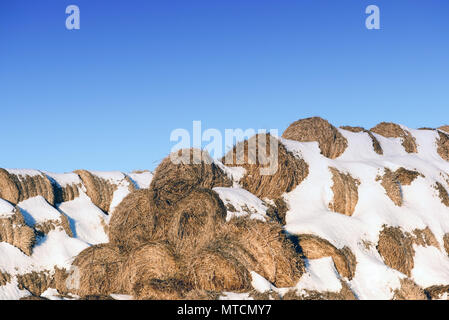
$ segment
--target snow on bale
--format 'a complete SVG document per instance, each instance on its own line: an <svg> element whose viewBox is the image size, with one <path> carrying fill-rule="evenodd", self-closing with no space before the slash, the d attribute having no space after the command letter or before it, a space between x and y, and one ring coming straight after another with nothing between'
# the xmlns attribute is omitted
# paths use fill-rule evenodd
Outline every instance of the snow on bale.
<svg viewBox="0 0 449 320"><path fill-rule="evenodd" d="M373 148L376 153L380 155L383 155L383 150L377 138L375 137L371 131L367 130L362 127L342 126L340 128L354 133L358 133L362 132L367 133L370 137L372 141Z"/></svg>
<svg viewBox="0 0 449 320"><path fill-rule="evenodd" d="M400 279L400 288L394 290L393 300L428 300L428 298L424 290L420 287L412 280L408 278L404 278Z"/></svg>
<svg viewBox="0 0 449 320"><path fill-rule="evenodd" d="M6 170L0 168L0 198L4 199L14 204L16 204L20 202L39 195L45 198L50 204L54 205L55 201L54 196L53 186L50 180L46 175L34 170Z"/></svg>
<svg viewBox="0 0 449 320"><path fill-rule="evenodd" d="M333 201L329 203L329 207L332 211L340 213L345 215L352 216L358 201L358 186L360 185L360 181L354 178L348 173L342 173L337 168L329 167L330 172L331 170L332 176L333 184L331 188L333 192Z"/></svg>
<svg viewBox="0 0 449 320"><path fill-rule="evenodd" d="M341 276L351 280L355 273L357 262L355 257L351 250L347 247L343 247L342 249L338 249L328 241L315 235L307 234L302 234L297 236L299 248L306 259L319 259L325 257L330 257L332 258L336 269Z"/></svg>
<svg viewBox="0 0 449 320"><path fill-rule="evenodd" d="M282 138L303 142L317 141L322 155L330 159L334 159L340 156L346 149L348 145L347 139L332 125L326 120L319 117L314 117L310 118L302 119L292 123L284 132Z"/></svg>
<svg viewBox="0 0 449 320"><path fill-rule="evenodd" d="M235 255L248 269L256 272L278 287L295 286L304 272L304 265L298 253L296 252L292 242L284 235L282 228L278 223L266 222L245 217L234 218L224 225L220 233L221 238L226 243L234 243Z"/></svg>
<svg viewBox="0 0 449 320"><path fill-rule="evenodd" d="M18 288L21 290L27 290L34 296L39 296L54 284L53 277L48 270L38 272L34 271L29 273L21 274L17 275Z"/></svg>
<svg viewBox="0 0 449 320"><path fill-rule="evenodd" d="M429 299L434 300L449 299L449 285L434 285L424 289L425 293Z"/></svg>
<svg viewBox="0 0 449 320"><path fill-rule="evenodd" d="M439 182L435 182L434 188L438 193L438 195L441 201L441 203L448 207L449 207L449 195L445 187Z"/></svg>
<svg viewBox="0 0 449 320"><path fill-rule="evenodd" d="M410 277L411 275L411 271L414 266L414 258L415 252L413 248L413 242L410 236L401 231L401 229L397 227L389 227L384 225L384 226L379 235L379 239L377 249L385 264L390 267L403 273Z"/></svg>
<svg viewBox="0 0 449 320"><path fill-rule="evenodd" d="M449 125L444 125L438 128L438 129L445 132L449 134Z"/></svg>
<svg viewBox="0 0 449 320"><path fill-rule="evenodd" d="M114 193L117 187L109 181L98 176L88 171L84 170L77 170L73 172L78 174L82 181L82 182L86 189L86 193L94 204L107 214L110 208Z"/></svg>
<svg viewBox="0 0 449 320"><path fill-rule="evenodd" d="M120 253L119 248L110 244L98 244L85 249L73 261L72 265L78 268L72 271L71 276L80 278L75 280L75 283L79 281L78 288L75 288L75 293L82 297L93 295L107 295L111 293L121 293L122 289L119 282L120 273L122 266L126 260L126 256Z"/></svg>
<svg viewBox="0 0 449 320"><path fill-rule="evenodd" d="M200 187L204 188L223 187L228 187L232 186L232 182L218 165L212 160L207 152L191 148L193 149L183 149L171 154L163 160L156 169L154 176L149 187L154 191L154 201L158 209L162 210L170 208L178 201L185 197L194 189Z"/></svg>
<svg viewBox="0 0 449 320"><path fill-rule="evenodd" d="M242 167L247 170L245 174L239 181L243 188L260 198L264 198L275 199L281 197L283 193L291 191L307 177L309 172L308 164L302 159L296 157L290 152L286 148L279 140L269 134L257 134L249 139L239 143L221 160L228 166L235 167ZM271 172L267 174L270 169L270 164L277 167L275 172ZM273 151L276 144L277 146L277 158ZM262 149L265 145L265 150ZM267 170L267 172L260 171Z"/></svg>
<svg viewBox="0 0 449 320"><path fill-rule="evenodd" d="M169 281L174 279L178 279L180 284L182 281L180 258L173 247L170 243L161 241L159 242L153 241L145 244L133 250L129 255L120 272L119 283L124 292L131 294L136 298L144 298L143 294L147 297L150 290L156 290L154 280L158 280ZM153 299L157 299L156 292ZM146 285L150 287L145 289ZM162 291L160 287L158 291Z"/></svg>
<svg viewBox="0 0 449 320"><path fill-rule="evenodd" d="M36 238L34 230L26 224L23 216L19 208L15 208L12 214L4 216L0 216L0 240L8 243L18 248L27 255L31 255L33 246Z"/></svg>
<svg viewBox="0 0 449 320"><path fill-rule="evenodd" d="M375 181L381 181L381 184L385 191L388 197L392 200L394 204L398 206L402 206L403 202L403 197L402 192L401 185L410 185L418 176L425 177L421 173L401 167L394 172L387 168L384 168L384 172L383 176L377 176Z"/></svg>
<svg viewBox="0 0 449 320"><path fill-rule="evenodd" d="M369 130L373 132L385 137L390 138L401 138L402 142L402 145L407 153L417 153L416 139L412 136L410 132L404 129L400 125L393 123L381 122L374 127Z"/></svg>
<svg viewBox="0 0 449 320"><path fill-rule="evenodd" d="M153 203L153 192L147 189L141 189L133 192L126 196L113 212L109 225L108 233L111 244L118 246L122 252L128 252L144 243L155 239L156 221L156 209Z"/></svg>

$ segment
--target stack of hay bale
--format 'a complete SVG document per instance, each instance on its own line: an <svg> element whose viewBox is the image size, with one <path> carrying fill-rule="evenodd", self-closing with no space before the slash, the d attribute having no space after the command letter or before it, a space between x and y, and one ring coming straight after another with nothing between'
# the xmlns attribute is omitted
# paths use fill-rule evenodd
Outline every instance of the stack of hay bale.
<svg viewBox="0 0 449 320"><path fill-rule="evenodd" d="M115 293L129 294L138 299L174 299L197 298L203 295L210 296L221 291L247 291L251 289L250 271L256 271L277 286L292 286L296 284L304 270L302 261L292 245L283 234L281 226L275 222L265 222L241 218L235 218L226 223L226 209L213 187L230 187L232 182L218 165L212 161L207 153L201 152L201 161L196 162L191 158L199 150L190 149L179 152L188 152L191 156L177 164L173 163L170 156L163 160L156 170L150 188L134 191L126 197L113 213L109 227L109 243L93 246L80 253L73 262L79 276L79 284L75 293L82 297L95 295L103 296Z"/></svg>

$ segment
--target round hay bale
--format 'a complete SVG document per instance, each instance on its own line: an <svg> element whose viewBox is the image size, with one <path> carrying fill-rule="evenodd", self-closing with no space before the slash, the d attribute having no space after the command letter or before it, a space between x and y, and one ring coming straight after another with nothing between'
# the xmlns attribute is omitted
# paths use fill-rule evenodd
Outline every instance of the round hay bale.
<svg viewBox="0 0 449 320"><path fill-rule="evenodd" d="M176 279L182 279L181 274L181 267L180 260L173 247L167 242L148 242L132 251L123 265L120 274L119 282L124 291L134 295L134 296L138 298L140 294L139 293L148 281L155 279L163 280Z"/></svg>
<svg viewBox="0 0 449 320"><path fill-rule="evenodd" d="M328 241L317 236L308 234L302 234L297 236L298 240L298 244L305 258L310 259L319 259L325 257L331 257L334 263L336 269L342 277L345 277L351 280L355 274L357 262L355 256L348 247L343 247L342 249L338 249Z"/></svg>
<svg viewBox="0 0 449 320"><path fill-rule="evenodd" d="M232 182L221 169L221 168L214 163L207 152L196 149L185 149L171 154L162 161L156 169L155 173L150 185L150 189L154 192L154 200L157 208L164 210L170 210L175 203L188 195L193 189L198 188L228 187L232 186ZM175 157L180 163L176 163Z"/></svg>
<svg viewBox="0 0 449 320"><path fill-rule="evenodd" d="M75 259L71 266L75 266L79 277L75 282L79 282L77 288L75 288L75 293L82 297L90 295L108 295L112 293L124 293L119 283L120 272L123 264L126 260L125 256L121 254L119 248L110 244L98 244L90 247L82 251Z"/></svg>
<svg viewBox="0 0 449 320"><path fill-rule="evenodd" d="M362 132L367 133L370 137L372 141L373 148L376 153L380 155L383 155L383 150L378 140L372 133L372 132L367 130L362 127L361 127L341 126L340 128L351 132L356 133Z"/></svg>
<svg viewBox="0 0 449 320"><path fill-rule="evenodd" d="M402 138L402 144L406 152L411 153L417 153L417 149L416 140L409 131L403 129L400 125L393 123L381 122L374 127L369 130L373 132L388 138Z"/></svg>
<svg viewBox="0 0 449 320"><path fill-rule="evenodd" d="M0 218L0 241L8 242L10 244L16 247L29 256L32 254L32 248L36 240L36 236L34 230L30 227L26 225L24 218L19 208L16 207L13 215L2 218Z"/></svg>
<svg viewBox="0 0 449 320"><path fill-rule="evenodd" d="M397 227L390 227L384 226L379 235L379 239L377 249L385 264L390 267L403 273L410 277L414 264L414 252L412 240Z"/></svg>
<svg viewBox="0 0 449 320"><path fill-rule="evenodd" d="M242 291L249 290L251 286L251 277L246 267L227 250L217 250L216 243L201 250L190 259L189 264L189 276L195 288L210 291Z"/></svg>
<svg viewBox="0 0 449 320"><path fill-rule="evenodd" d="M286 139L295 140L301 142L306 142L317 141L322 155L333 160L343 154L348 145L347 139L332 125L326 120L319 117L313 117L311 118L302 119L292 123L283 133L282 137Z"/></svg>
<svg viewBox="0 0 449 320"><path fill-rule="evenodd" d="M220 235L231 240L226 241L235 243L244 250L234 250L238 254L237 260L244 264L248 269L256 272L278 287L295 286L304 272L304 264L300 257L296 252L292 242L286 238L280 225L276 223L262 221L242 217L244 218L234 218L224 225Z"/></svg>
<svg viewBox="0 0 449 320"><path fill-rule="evenodd" d="M448 298L449 300L449 285L434 285L423 290L428 298L432 300L439 300L443 298L444 295L447 301Z"/></svg>
<svg viewBox="0 0 449 320"><path fill-rule="evenodd" d="M333 201L329 203L329 207L332 211L340 213L345 215L352 216L358 201L358 186L360 185L360 181L354 178L348 173L342 173L337 168L329 167L330 172L331 170L332 176L333 184L331 188L333 192Z"/></svg>
<svg viewBox="0 0 449 320"><path fill-rule="evenodd" d="M307 177L309 172L308 164L302 159L296 157L290 152L286 148L279 140L268 134L257 134L249 139L237 144L223 159L226 165L233 167L238 166L243 167L246 171L245 175L239 181L243 188L260 198L264 198L275 199L281 197L283 193L291 191ZM273 174L263 174L263 170L271 169L269 168L277 169ZM277 154L271 151L277 144ZM265 150L262 149L265 145Z"/></svg>
<svg viewBox="0 0 449 320"><path fill-rule="evenodd" d="M437 140L437 151L441 158L447 161L449 161L449 132L438 131L439 138Z"/></svg>
<svg viewBox="0 0 449 320"><path fill-rule="evenodd" d="M84 170L77 170L73 172L78 174L82 181L86 189L86 193L94 204L106 213L108 214L113 195L117 187L106 180L93 174L88 171Z"/></svg>
<svg viewBox="0 0 449 320"><path fill-rule="evenodd" d="M400 288L395 290L394 293L393 300L428 300L428 298L424 290L420 287L412 280L408 278L404 278L399 280L401 285Z"/></svg>
<svg viewBox="0 0 449 320"><path fill-rule="evenodd" d="M141 189L128 194L116 208L112 214L108 231L110 243L119 247L121 251L127 252L147 242L155 239L155 229L157 224L155 208L153 201L153 192L147 189Z"/></svg>
<svg viewBox="0 0 449 320"><path fill-rule="evenodd" d="M448 207L449 207L449 195L445 187L439 182L435 182L434 188L438 191L438 195L441 201L441 203Z"/></svg>
<svg viewBox="0 0 449 320"><path fill-rule="evenodd" d="M0 198L1 198L10 202L16 205L19 201L19 192L17 187L13 179L9 173L9 172L4 169L0 168Z"/></svg>
<svg viewBox="0 0 449 320"><path fill-rule="evenodd" d="M217 230L226 220L227 210L217 193L208 189L193 189L189 195L178 202L174 207L172 213L162 213L158 215L158 219L157 232L160 238L166 237L175 245L177 249L183 252L187 250L189 252L198 247L210 241L214 236Z"/></svg>

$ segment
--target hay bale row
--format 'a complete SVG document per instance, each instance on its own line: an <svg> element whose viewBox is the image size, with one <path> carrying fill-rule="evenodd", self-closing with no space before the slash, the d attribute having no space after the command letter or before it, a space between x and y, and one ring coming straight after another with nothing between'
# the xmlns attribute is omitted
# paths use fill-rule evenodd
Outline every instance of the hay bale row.
<svg viewBox="0 0 449 320"><path fill-rule="evenodd" d="M196 188L231 187L232 183L225 173L211 159L207 152L196 149L185 149L171 154L163 160L156 169L155 173L150 185L150 189L154 191L154 200L155 204L159 210L168 210L178 201L189 195L192 190ZM177 164L174 159L182 154L183 156Z"/></svg>
<svg viewBox="0 0 449 320"><path fill-rule="evenodd" d="M433 285L435 286L431 286L425 289L424 290L427 297L432 300L439 300L443 298L443 295L447 294L446 295L446 299L449 299L449 285Z"/></svg>
<svg viewBox="0 0 449 320"><path fill-rule="evenodd" d="M337 270L342 277L345 277L351 280L355 274L357 262L355 256L349 248L345 247L341 249L338 249L328 241L317 236L308 234L303 234L298 236L298 244L305 258L310 259L319 259L325 257L331 257Z"/></svg>
<svg viewBox="0 0 449 320"><path fill-rule="evenodd" d="M4 286L5 285L11 281L11 275L9 273L0 271L0 286Z"/></svg>
<svg viewBox="0 0 449 320"><path fill-rule="evenodd" d="M16 204L27 199L38 196L44 197L50 204L54 205L55 201L52 183L47 176L41 173L36 175L18 174L14 174L0 168L0 198L4 199L14 204Z"/></svg>
<svg viewBox="0 0 449 320"><path fill-rule="evenodd" d="M16 247L26 254L30 256L32 252L32 248L35 242L36 237L34 230L30 227L26 225L24 218L22 214L18 208L16 208L14 214L8 217L0 218L0 240L8 243Z"/></svg>
<svg viewBox="0 0 449 320"><path fill-rule="evenodd" d="M27 290L34 296L39 296L50 287L53 287L53 282L54 284L53 277L49 271L41 271L39 272L33 271L29 273L21 274L16 276L18 284L18 288L21 290Z"/></svg>
<svg viewBox="0 0 449 320"><path fill-rule="evenodd" d="M424 290L419 286L412 280L408 278L404 278L400 279L400 288L394 290L393 300L428 300L428 298Z"/></svg>
<svg viewBox="0 0 449 320"><path fill-rule="evenodd" d="M239 166L246 169L246 173L239 182L243 188L260 198L264 198L275 199L281 197L283 193L291 191L307 177L309 172L308 164L302 159L296 157L284 147L285 146L274 137L268 134L258 134L236 145L223 159L226 165L233 167ZM264 174L261 170L270 168L270 164L277 166L277 170L272 174ZM277 144L277 153L273 151ZM240 150L243 150L243 158L241 155Z"/></svg>
<svg viewBox="0 0 449 320"><path fill-rule="evenodd" d="M362 127L342 126L339 128L355 133L363 132L368 134L372 141L373 148L376 153L380 155L383 155L383 150L378 140L373 134L371 131L367 130Z"/></svg>
<svg viewBox="0 0 449 320"><path fill-rule="evenodd" d="M409 277L411 276L411 271L414 266L414 258L415 252L413 248L413 241L411 237L405 233L401 231L401 229L397 227L392 227L384 226L379 235L379 239L377 249L385 264L388 266L405 274Z"/></svg>
<svg viewBox="0 0 449 320"><path fill-rule="evenodd" d="M89 197L95 205L106 213L109 213L109 208L111 204L114 193L118 186L112 184L107 180L97 176L93 174L86 170L76 170L75 173L80 177L83 184L86 188L86 192Z"/></svg>
<svg viewBox="0 0 449 320"><path fill-rule="evenodd" d="M445 187L439 182L435 182L435 184L433 187L438 191L438 195L441 201L441 203L448 207L449 207L449 195Z"/></svg>
<svg viewBox="0 0 449 320"><path fill-rule="evenodd" d="M329 205L330 210L346 215L351 216L353 214L358 201L358 186L360 185L360 181L354 178L348 173L342 173L337 168L329 167L330 172L331 170L332 176L333 184L331 188L333 192L333 201Z"/></svg>
<svg viewBox="0 0 449 320"><path fill-rule="evenodd" d="M72 270L71 277L74 279L71 285L75 287L73 291L81 297L88 296L95 296L108 295L111 293L121 293L122 291L120 280L122 267L126 260L126 256L122 254L118 248L110 244L98 244L90 247L82 251L71 264L79 269Z"/></svg>
<svg viewBox="0 0 449 320"><path fill-rule="evenodd" d="M314 117L310 118L302 119L292 123L284 132L282 138L303 142L317 141L322 155L330 159L334 159L340 156L346 149L348 145L347 139L332 125L327 121L319 117Z"/></svg>
<svg viewBox="0 0 449 320"><path fill-rule="evenodd" d="M400 125L393 123L381 122L374 127L369 130L373 132L388 138L402 138L402 144L404 148L407 153L417 153L417 147L416 140L409 131L403 129Z"/></svg>

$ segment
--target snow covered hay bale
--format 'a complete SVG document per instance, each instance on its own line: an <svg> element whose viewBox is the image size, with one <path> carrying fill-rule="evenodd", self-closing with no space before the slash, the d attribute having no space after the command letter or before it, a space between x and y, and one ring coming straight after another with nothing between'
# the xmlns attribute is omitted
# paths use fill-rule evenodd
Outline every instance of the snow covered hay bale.
<svg viewBox="0 0 449 320"><path fill-rule="evenodd" d="M224 243L235 243L234 247L236 248L234 256L248 269L256 272L278 287L295 286L304 272L304 264L299 254L297 253L293 244L285 235L282 228L278 223L266 222L254 219L244 218L234 218L224 225L219 235L225 239Z"/></svg>
<svg viewBox="0 0 449 320"><path fill-rule="evenodd" d="M403 129L400 125L393 123L381 122L374 127L369 130L373 132L388 138L401 138L403 146L406 152L411 153L417 153L417 149L416 140L409 131Z"/></svg>
<svg viewBox="0 0 449 320"><path fill-rule="evenodd" d="M13 212L9 215L4 216L0 216L0 240L8 243L16 247L26 254L30 256L32 253L32 248L35 242L36 236L34 230L26 224L23 216L19 208L16 207Z"/></svg>
<svg viewBox="0 0 449 320"><path fill-rule="evenodd" d="M362 127L342 126L339 128L355 133L363 132L368 134L372 141L373 148L376 153L380 155L383 155L383 150L378 139L374 136L372 132L367 130Z"/></svg>
<svg viewBox="0 0 449 320"><path fill-rule="evenodd" d="M410 277L414 264L414 257L415 253L413 247L413 241L408 235L402 232L400 228L396 227L390 227L384 226L379 235L379 239L377 249L385 264L390 267L403 273Z"/></svg>
<svg viewBox="0 0 449 320"><path fill-rule="evenodd" d="M86 170L77 170L73 172L78 174L82 181L82 182L86 189L87 194L93 203L103 211L108 214L110 206L112 201L113 195L117 187L108 181Z"/></svg>
<svg viewBox="0 0 449 320"><path fill-rule="evenodd" d="M332 211L336 212L350 216L353 214L358 201L358 186L360 185L360 181L354 178L348 173L342 173L337 168L329 167L330 172L331 170L332 176L333 184L331 188L333 192L333 201L329 203L329 207Z"/></svg>
<svg viewBox="0 0 449 320"><path fill-rule="evenodd" d="M154 286L158 283L151 280L169 281L165 284L167 284L174 279L179 279L178 284L182 282L186 282L181 271L181 261L173 246L166 242L149 242L133 250L129 255L120 272L119 280L120 284L124 291L132 295L136 298L143 298L142 294L148 295L148 290L144 288L147 286L155 290Z"/></svg>
<svg viewBox="0 0 449 320"><path fill-rule="evenodd" d="M348 247L343 247L342 249L338 249L328 241L315 235L307 234L302 234L297 236L299 248L306 259L319 259L325 257L331 257L334 263L336 269L342 277L345 277L351 280L355 273L357 262L355 256Z"/></svg>
<svg viewBox="0 0 449 320"><path fill-rule="evenodd" d="M72 264L73 269L70 276L73 280L67 279L75 288L75 293L82 297L90 295L108 295L111 293L122 293L123 291L119 283L120 272L122 267L126 260L126 256L120 253L119 248L110 244L98 244L85 249L76 257Z"/></svg>
<svg viewBox="0 0 449 320"><path fill-rule="evenodd" d="M111 243L119 247L122 252L127 252L141 245L146 242L151 241L155 238L156 220L156 209L153 203L153 192L147 189L141 189L128 194L116 208L111 217L108 234ZM159 225L158 227L163 227Z"/></svg>
<svg viewBox="0 0 449 320"><path fill-rule="evenodd" d="M333 160L343 154L348 145L347 139L332 125L326 120L319 117L313 117L311 118L302 119L292 123L284 132L282 138L303 142L317 141L322 155Z"/></svg>
<svg viewBox="0 0 449 320"><path fill-rule="evenodd" d="M38 171L32 170L25 171L15 170L6 170L0 168L0 198L4 199L14 204L16 204L20 202L39 195L45 198L50 204L55 205L54 193L52 183L46 175Z"/></svg>
<svg viewBox="0 0 449 320"><path fill-rule="evenodd" d="M420 287L412 280L408 278L404 278L399 280L401 285L400 288L396 289L394 292L393 300L428 300L428 298L424 290Z"/></svg>
<svg viewBox="0 0 449 320"><path fill-rule="evenodd" d="M226 155L222 160L227 166L236 167L243 167L246 171L245 175L239 181L243 188L260 198L264 198L275 199L281 197L283 193L291 191L307 177L309 172L309 166L303 159L295 157L279 140L269 134L257 134L249 139L239 143L230 151Z"/></svg>
<svg viewBox="0 0 449 320"><path fill-rule="evenodd" d="M206 151L191 148L193 149L185 149L172 153L162 161L156 169L155 173L150 185L150 189L154 191L154 200L156 205L159 209L168 210L178 201L185 197L195 188L199 187L212 189L214 187L231 187L232 183L225 173L212 159Z"/></svg>
<svg viewBox="0 0 449 320"><path fill-rule="evenodd" d="M177 250L184 251L191 251L195 248L208 242L215 236L216 232L226 220L227 210L217 193L209 189L193 189L188 196L177 202L170 213L160 213L158 216L157 232L160 239L165 237L176 246Z"/></svg>

